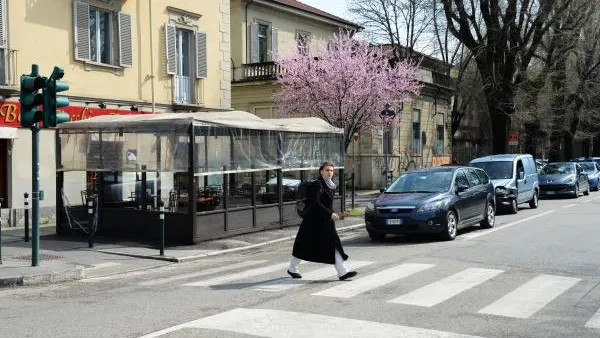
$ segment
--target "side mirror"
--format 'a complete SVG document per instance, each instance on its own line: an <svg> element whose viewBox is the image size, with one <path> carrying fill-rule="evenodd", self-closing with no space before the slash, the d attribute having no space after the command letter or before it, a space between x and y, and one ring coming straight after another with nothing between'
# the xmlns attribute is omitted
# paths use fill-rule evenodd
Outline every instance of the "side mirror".
<svg viewBox="0 0 600 338"><path fill-rule="evenodd" d="M524 172L520 172L518 173L519 179L519 180L523 180L525 178L525 174Z"/></svg>
<svg viewBox="0 0 600 338"><path fill-rule="evenodd" d="M385 189L383 188L381 188L379 189L380 193L386 192L385 191Z"/></svg>
<svg viewBox="0 0 600 338"><path fill-rule="evenodd" d="M461 193L469 189L469 187L465 185L457 185L456 187L456 191L457 193Z"/></svg>

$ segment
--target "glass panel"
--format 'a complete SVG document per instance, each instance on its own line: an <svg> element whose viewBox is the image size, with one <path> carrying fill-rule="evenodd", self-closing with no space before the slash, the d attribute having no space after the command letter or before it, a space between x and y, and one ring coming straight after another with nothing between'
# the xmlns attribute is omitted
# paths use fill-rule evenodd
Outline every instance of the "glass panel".
<svg viewBox="0 0 600 338"><path fill-rule="evenodd" d="M112 63L111 56L112 43L111 34L111 18L109 12L103 12L99 11L99 23L98 21L100 44L100 63L110 64Z"/></svg>
<svg viewBox="0 0 600 338"><path fill-rule="evenodd" d="M223 209L223 175L211 175L197 178L198 185L197 198L197 212L217 210Z"/></svg>
<svg viewBox="0 0 600 338"><path fill-rule="evenodd" d="M90 10L89 16L90 38L90 55L92 61L98 62L97 42L98 36L97 10Z"/></svg>
<svg viewBox="0 0 600 338"><path fill-rule="evenodd" d="M264 62L268 61L268 25L264 25L260 24L258 28L258 40L259 58L259 62Z"/></svg>
<svg viewBox="0 0 600 338"><path fill-rule="evenodd" d="M232 208L250 206L252 205L252 192L251 177L251 173L247 172L241 173L229 174L229 207Z"/></svg>
<svg viewBox="0 0 600 338"><path fill-rule="evenodd" d="M257 205L266 204L273 204L278 203L277 194L277 176L275 170L269 170L263 171L255 172L255 189L257 193Z"/></svg>

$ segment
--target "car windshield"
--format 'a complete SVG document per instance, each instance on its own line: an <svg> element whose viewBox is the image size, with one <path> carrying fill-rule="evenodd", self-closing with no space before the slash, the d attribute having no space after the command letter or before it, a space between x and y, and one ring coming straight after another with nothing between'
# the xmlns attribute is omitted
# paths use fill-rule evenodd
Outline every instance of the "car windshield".
<svg viewBox="0 0 600 338"><path fill-rule="evenodd" d="M552 163L554 164L549 164L544 167L541 172L541 174L546 175L555 175L574 174L575 172L574 166L573 164L565 163Z"/></svg>
<svg viewBox="0 0 600 338"><path fill-rule="evenodd" d="M513 161L495 161L491 162L480 162L472 163L470 165L484 170L492 180L503 179L509 179L513 177Z"/></svg>
<svg viewBox="0 0 600 338"><path fill-rule="evenodd" d="M431 172L416 172L406 173L402 175L387 189L385 193L409 193L413 192L432 193L447 192L450 188L453 176L453 171L433 171Z"/></svg>
<svg viewBox="0 0 600 338"><path fill-rule="evenodd" d="M588 162L584 163L580 163L584 170L590 172L595 172L596 168L595 163L591 162Z"/></svg>

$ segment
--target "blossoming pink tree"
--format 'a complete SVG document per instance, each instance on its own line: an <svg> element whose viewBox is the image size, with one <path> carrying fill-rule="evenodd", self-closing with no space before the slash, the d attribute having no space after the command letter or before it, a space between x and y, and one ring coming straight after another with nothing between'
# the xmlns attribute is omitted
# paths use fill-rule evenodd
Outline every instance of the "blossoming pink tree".
<svg viewBox="0 0 600 338"><path fill-rule="evenodd" d="M417 67L407 62L398 62L392 67L389 62L388 55L379 47L375 47L366 42L354 40L349 33L342 32L334 35L329 45L317 44L316 50L308 56L295 51L285 54L274 55L274 60L282 67L277 79L282 89L275 94L275 100L278 105L280 114L289 116L298 115L319 117L336 127L343 128L345 132L345 150L350 144L354 134L366 130L371 130L397 124L400 118L400 113L392 120L382 118L379 113L388 108L395 110L404 102L419 94L421 87Z"/></svg>

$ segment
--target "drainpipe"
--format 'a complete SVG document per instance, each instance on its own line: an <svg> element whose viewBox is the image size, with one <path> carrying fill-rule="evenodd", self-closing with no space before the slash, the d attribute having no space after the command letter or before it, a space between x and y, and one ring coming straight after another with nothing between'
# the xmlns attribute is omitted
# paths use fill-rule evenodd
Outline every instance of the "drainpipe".
<svg viewBox="0 0 600 338"><path fill-rule="evenodd" d="M151 69L150 73L151 81L151 98L152 106L151 110L153 115L155 112L155 86L154 65L153 42L153 27L152 4L152 0L149 0L149 19L150 41Z"/></svg>

